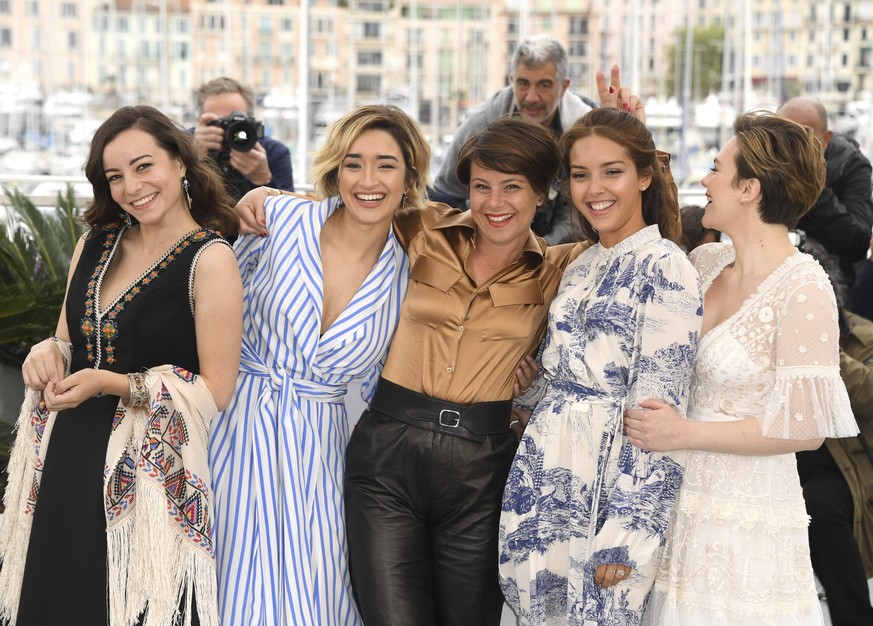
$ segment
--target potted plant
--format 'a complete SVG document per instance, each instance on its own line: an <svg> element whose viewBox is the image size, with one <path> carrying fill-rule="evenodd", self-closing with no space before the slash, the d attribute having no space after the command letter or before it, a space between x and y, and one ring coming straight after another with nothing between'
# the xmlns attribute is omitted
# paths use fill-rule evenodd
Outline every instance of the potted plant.
<svg viewBox="0 0 873 626"><path fill-rule="evenodd" d="M39 209L20 191L4 189L6 201L0 214L0 470L0 489L5 488L5 471L13 438L12 431L23 395L20 367L32 344L54 334L64 297L70 261L77 241L82 232L78 206L72 188L69 184L65 195L58 194L54 212L45 212Z"/></svg>

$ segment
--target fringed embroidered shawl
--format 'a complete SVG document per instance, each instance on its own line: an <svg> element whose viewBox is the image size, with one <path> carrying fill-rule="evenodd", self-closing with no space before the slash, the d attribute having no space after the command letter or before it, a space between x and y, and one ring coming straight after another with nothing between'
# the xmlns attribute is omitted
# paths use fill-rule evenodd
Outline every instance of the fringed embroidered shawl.
<svg viewBox="0 0 873 626"><path fill-rule="evenodd" d="M142 616L142 626L165 626L176 623L181 608L187 626L191 623L193 597L202 626L219 626L207 456L208 422L218 411L203 380L184 369L166 365L148 370L144 375L150 398L147 408L131 409L119 403L114 418L104 466L104 506L107 526L109 626L128 626ZM9 465L9 481L4 500L6 511L0 531L0 619L15 624L33 516L37 507L40 480L56 412L48 412L40 392L28 389L18 420L16 438ZM70 362L69 344L60 343L65 363Z"/></svg>

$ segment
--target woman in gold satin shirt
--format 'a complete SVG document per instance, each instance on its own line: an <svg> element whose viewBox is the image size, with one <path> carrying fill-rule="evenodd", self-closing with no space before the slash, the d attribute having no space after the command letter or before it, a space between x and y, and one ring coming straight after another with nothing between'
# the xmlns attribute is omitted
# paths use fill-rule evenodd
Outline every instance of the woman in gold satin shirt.
<svg viewBox="0 0 873 626"><path fill-rule="evenodd" d="M463 213L440 204L395 218L396 233L410 256L410 284L389 354L373 399L354 430L346 454L346 513L352 583L366 626L411 624L498 625L503 603L497 576L497 532L503 487L517 447L517 435L510 429L511 401L516 380L516 364L536 350L544 330L548 307L567 264L584 250L584 243L549 247L529 229L537 207L544 203L559 165L557 146L549 129L518 117L500 119L466 142L459 155L459 178L470 187L470 210Z"/></svg>

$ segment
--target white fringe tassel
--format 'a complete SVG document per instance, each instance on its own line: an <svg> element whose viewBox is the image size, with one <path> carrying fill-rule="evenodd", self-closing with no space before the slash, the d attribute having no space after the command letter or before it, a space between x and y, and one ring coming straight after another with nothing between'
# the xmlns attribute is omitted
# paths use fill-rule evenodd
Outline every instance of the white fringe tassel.
<svg viewBox="0 0 873 626"><path fill-rule="evenodd" d="M145 480L137 480L135 510L129 518L107 532L109 605L110 626L131 626L145 610L142 626L165 626L178 623L180 609L191 606L191 599L195 597L201 626L220 626L217 610L217 586L214 560L206 551L197 549L185 537L181 528L173 529L164 491L161 486ZM185 611L184 626L191 625L191 608Z"/></svg>
<svg viewBox="0 0 873 626"><path fill-rule="evenodd" d="M15 626L33 517L24 513L35 476L35 456L33 452L33 430L30 423L31 413L41 399L41 393L28 388L16 423L17 435L11 452L8 470L8 482L4 498L5 513L0 528L0 560L2 564L0 571L0 622L8 622L8 626ZM41 446L47 445L52 422L50 418L43 434Z"/></svg>

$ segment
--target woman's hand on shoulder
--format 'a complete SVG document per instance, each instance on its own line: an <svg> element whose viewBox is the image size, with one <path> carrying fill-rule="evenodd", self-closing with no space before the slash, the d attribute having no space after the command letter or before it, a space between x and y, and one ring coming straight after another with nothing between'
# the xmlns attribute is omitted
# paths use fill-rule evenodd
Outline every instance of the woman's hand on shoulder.
<svg viewBox="0 0 873 626"><path fill-rule="evenodd" d="M683 437L688 421L683 416L679 414L674 406L655 399L639 400L639 409L626 409L624 419L625 430L629 442L636 447L649 451L664 452L682 449L687 447L683 442Z"/></svg>
<svg viewBox="0 0 873 626"><path fill-rule="evenodd" d="M266 217L264 208L264 204L267 198L275 194L271 192L270 188L264 187L258 187L246 193L236 204L235 209L240 220L240 234L255 234L261 236L266 236L268 232L265 226L266 222Z"/></svg>
<svg viewBox="0 0 873 626"><path fill-rule="evenodd" d="M38 391L44 391L49 382L57 383L64 379L65 370L63 359L58 344L52 339L47 339L34 345L27 356L22 367L22 374L25 386Z"/></svg>

